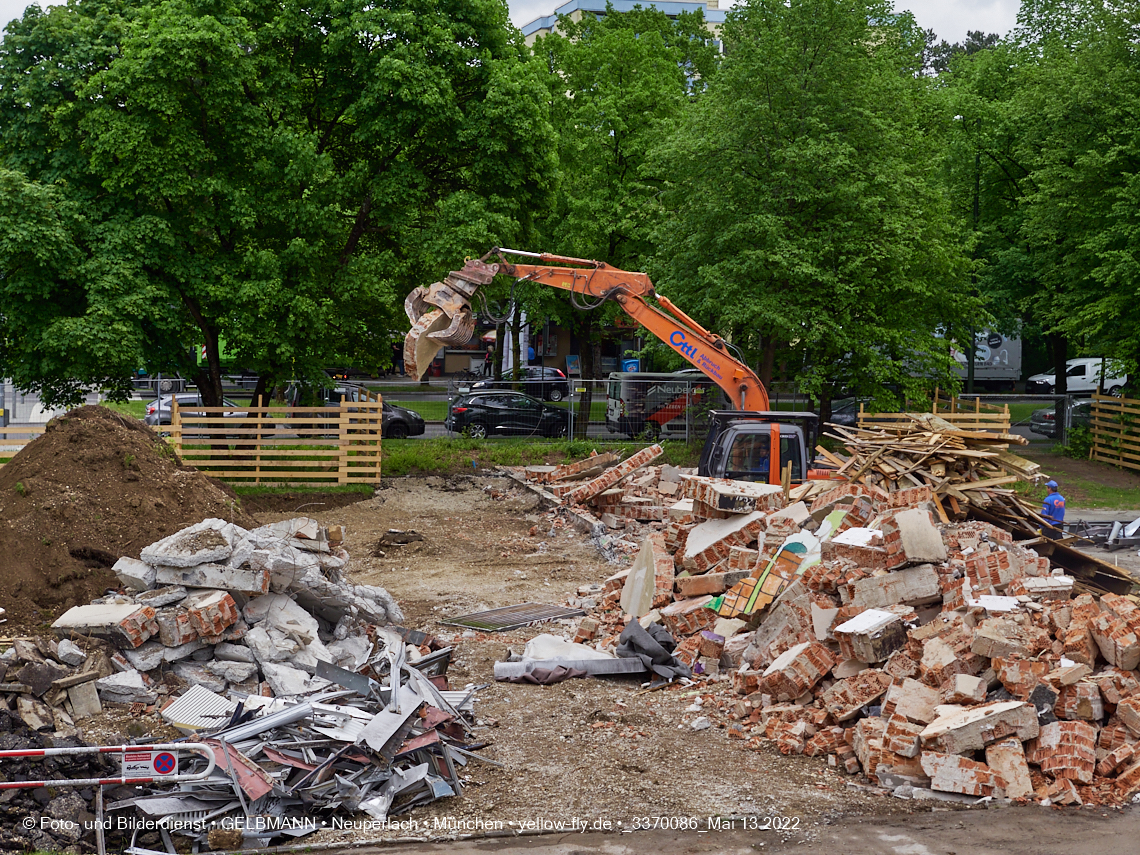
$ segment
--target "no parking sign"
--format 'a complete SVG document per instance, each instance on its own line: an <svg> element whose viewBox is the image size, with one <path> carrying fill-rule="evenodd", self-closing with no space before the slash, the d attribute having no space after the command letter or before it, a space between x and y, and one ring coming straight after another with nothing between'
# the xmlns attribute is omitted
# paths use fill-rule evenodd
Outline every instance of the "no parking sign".
<svg viewBox="0 0 1140 855"><path fill-rule="evenodd" d="M129 778L174 776L178 774L178 755L170 750L136 750L122 753L122 776Z"/></svg>

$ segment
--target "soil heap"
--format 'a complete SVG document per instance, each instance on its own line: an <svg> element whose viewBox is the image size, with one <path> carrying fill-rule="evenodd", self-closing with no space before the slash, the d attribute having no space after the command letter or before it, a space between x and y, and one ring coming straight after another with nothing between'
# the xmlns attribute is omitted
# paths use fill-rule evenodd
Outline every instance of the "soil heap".
<svg viewBox="0 0 1140 855"><path fill-rule="evenodd" d="M170 447L141 422L98 406L83 406L49 422L43 435L26 445L0 472L0 606L8 610L9 624L28 626L42 622L53 612L87 602L119 584L110 568L120 556L138 557L143 547L202 518L217 517L251 528L258 524L220 483L181 463Z"/></svg>

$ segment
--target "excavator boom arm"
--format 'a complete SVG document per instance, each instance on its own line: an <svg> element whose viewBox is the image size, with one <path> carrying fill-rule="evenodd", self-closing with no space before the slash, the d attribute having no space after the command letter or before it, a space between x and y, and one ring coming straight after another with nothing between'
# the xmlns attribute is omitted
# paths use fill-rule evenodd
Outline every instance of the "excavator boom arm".
<svg viewBox="0 0 1140 855"><path fill-rule="evenodd" d="M722 337L708 331L666 299L657 295L647 274L620 270L598 261L496 248L479 260L469 260L462 270L451 273L445 282L414 291L406 300L406 310L414 325L405 342L405 362L410 376L421 376L440 345L451 343L462 344L468 341L473 324L467 299L498 273L577 293L592 299L613 299L625 312L720 386L736 410L768 410L768 394L753 370L730 354ZM539 263L487 263L487 258L506 254L529 257ZM654 296L666 311L648 302L645 298Z"/></svg>
<svg viewBox="0 0 1140 855"><path fill-rule="evenodd" d="M717 383L737 410L768 410L769 402L765 388L752 370L731 355L722 339L706 330L663 298L657 298L673 315L647 302L645 296L656 296L651 282L645 274L627 272L603 266L590 270L576 268L523 264L501 264L499 272L519 278L541 283L594 298L613 299L631 317Z"/></svg>

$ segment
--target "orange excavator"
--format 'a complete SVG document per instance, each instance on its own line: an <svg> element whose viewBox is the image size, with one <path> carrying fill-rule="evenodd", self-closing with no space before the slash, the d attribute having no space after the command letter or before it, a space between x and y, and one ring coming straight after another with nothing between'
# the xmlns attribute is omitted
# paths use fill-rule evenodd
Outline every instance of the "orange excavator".
<svg viewBox="0 0 1140 855"><path fill-rule="evenodd" d="M647 274L620 270L600 261L494 247L480 259L468 259L461 270L451 272L443 281L413 290L405 300L405 310L413 326L405 338L404 358L407 375L421 378L440 349L446 346L462 347L470 341L476 327L471 300L498 274L569 291L576 307L591 308L606 300L614 300L622 310L714 381L724 392L735 411L713 413L710 432L701 459L701 474L774 483L803 480L808 464L805 428L810 438L814 428L814 415L768 412L769 398L765 388L753 370L731 354L725 340L703 327L666 298L657 294ZM526 263L511 263L506 256L527 259ZM660 306L647 301L653 297Z"/></svg>

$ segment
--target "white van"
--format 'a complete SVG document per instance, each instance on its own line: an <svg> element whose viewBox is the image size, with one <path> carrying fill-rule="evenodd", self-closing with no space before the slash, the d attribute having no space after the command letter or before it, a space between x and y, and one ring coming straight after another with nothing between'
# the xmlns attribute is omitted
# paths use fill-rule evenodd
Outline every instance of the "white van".
<svg viewBox="0 0 1140 855"><path fill-rule="evenodd" d="M1120 395L1129 378L1117 360L1092 357L1069 359L1066 363L1066 384L1068 393L1090 393L1098 389L1102 364L1106 366L1106 374L1103 384L1105 393L1116 396ZM1032 375L1026 382L1026 393L1053 394L1056 390L1056 379L1055 372Z"/></svg>

